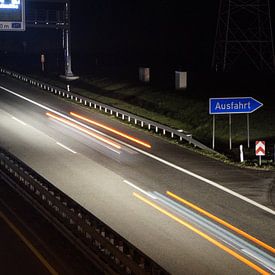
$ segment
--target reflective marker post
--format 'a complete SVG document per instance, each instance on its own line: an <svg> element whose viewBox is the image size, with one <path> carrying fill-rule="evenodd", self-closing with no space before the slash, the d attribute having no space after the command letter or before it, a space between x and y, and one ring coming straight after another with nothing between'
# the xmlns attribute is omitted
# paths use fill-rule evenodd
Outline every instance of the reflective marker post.
<svg viewBox="0 0 275 275"><path fill-rule="evenodd" d="M266 152L265 147L266 147L265 145L265 141L256 141L255 146L255 152L257 157L258 155L259 159L259 166L261 166L262 162L262 156L265 156L265 150Z"/></svg>
<svg viewBox="0 0 275 275"><path fill-rule="evenodd" d="M244 156L243 149L243 145L240 145L240 161L241 163L244 162Z"/></svg>

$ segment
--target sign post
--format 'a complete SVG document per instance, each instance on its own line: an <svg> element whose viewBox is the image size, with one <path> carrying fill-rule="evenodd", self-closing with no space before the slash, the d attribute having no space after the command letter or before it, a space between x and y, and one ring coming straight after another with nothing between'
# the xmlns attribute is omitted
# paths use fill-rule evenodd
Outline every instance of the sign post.
<svg viewBox="0 0 275 275"><path fill-rule="evenodd" d="M229 114L229 149L232 150L232 121L231 114Z"/></svg>
<svg viewBox="0 0 275 275"><path fill-rule="evenodd" d="M247 147L250 148L250 122L249 119L250 121L249 113L247 113Z"/></svg>
<svg viewBox="0 0 275 275"><path fill-rule="evenodd" d="M249 114L252 113L258 109L263 106L263 104L251 97L238 97L234 98L209 98L209 114L213 115L213 142L212 144L213 150L215 145L214 141L215 139L215 115L217 114L221 115L222 114L229 114L229 149L232 150L232 119L231 114L247 114L247 141L248 139L247 145L249 149L250 145L250 135Z"/></svg>
<svg viewBox="0 0 275 275"><path fill-rule="evenodd" d="M0 0L0 31L25 31L25 0Z"/></svg>
<svg viewBox="0 0 275 275"><path fill-rule="evenodd" d="M212 141L212 148L214 151L215 147L215 115L213 115L213 126Z"/></svg>
<svg viewBox="0 0 275 275"><path fill-rule="evenodd" d="M261 157L264 156L265 156L265 141L256 141L256 146L255 148L256 156L259 156L259 164L261 167Z"/></svg>

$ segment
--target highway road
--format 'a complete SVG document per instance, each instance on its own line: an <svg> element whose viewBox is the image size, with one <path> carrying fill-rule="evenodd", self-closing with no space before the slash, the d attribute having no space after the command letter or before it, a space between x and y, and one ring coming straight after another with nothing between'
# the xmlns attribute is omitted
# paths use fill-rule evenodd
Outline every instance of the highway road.
<svg viewBox="0 0 275 275"><path fill-rule="evenodd" d="M254 274L274 271L275 221L274 217L275 209L270 200L270 192L275 176L272 172L243 169L229 166L170 143L156 136L128 126L112 118L86 109L14 80L0 76L0 144L27 164L99 218L173 274Z"/></svg>

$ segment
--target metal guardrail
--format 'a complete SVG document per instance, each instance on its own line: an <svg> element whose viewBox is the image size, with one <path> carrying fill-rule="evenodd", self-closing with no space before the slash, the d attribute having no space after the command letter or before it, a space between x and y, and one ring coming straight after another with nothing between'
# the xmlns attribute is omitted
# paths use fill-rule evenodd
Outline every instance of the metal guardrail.
<svg viewBox="0 0 275 275"><path fill-rule="evenodd" d="M18 192L31 202L34 207L38 210L63 234L90 259L94 262L107 274L154 274L163 275L168 274L165 270L134 246L89 212L83 208L69 197L50 183L21 161L6 150L0 147L0 175Z"/></svg>
<svg viewBox="0 0 275 275"><path fill-rule="evenodd" d="M41 89L70 100L91 108L96 109L107 114L113 115L118 118L126 121L142 128L147 127L148 130L152 130L165 136L169 135L171 139L176 139L180 141L184 140L198 148L212 152L216 152L215 151L198 141L193 138L192 134L172 128L150 120L133 114L119 109L85 97L64 89L46 83L18 73L0 67L0 73L2 73L30 84L37 87Z"/></svg>

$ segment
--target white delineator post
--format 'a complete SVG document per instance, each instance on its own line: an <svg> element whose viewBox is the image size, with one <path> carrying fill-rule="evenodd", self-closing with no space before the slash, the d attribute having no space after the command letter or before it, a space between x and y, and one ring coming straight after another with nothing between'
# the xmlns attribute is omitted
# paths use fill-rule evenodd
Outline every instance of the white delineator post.
<svg viewBox="0 0 275 275"><path fill-rule="evenodd" d="M244 162L244 158L243 145L240 145L240 161L241 163Z"/></svg>

